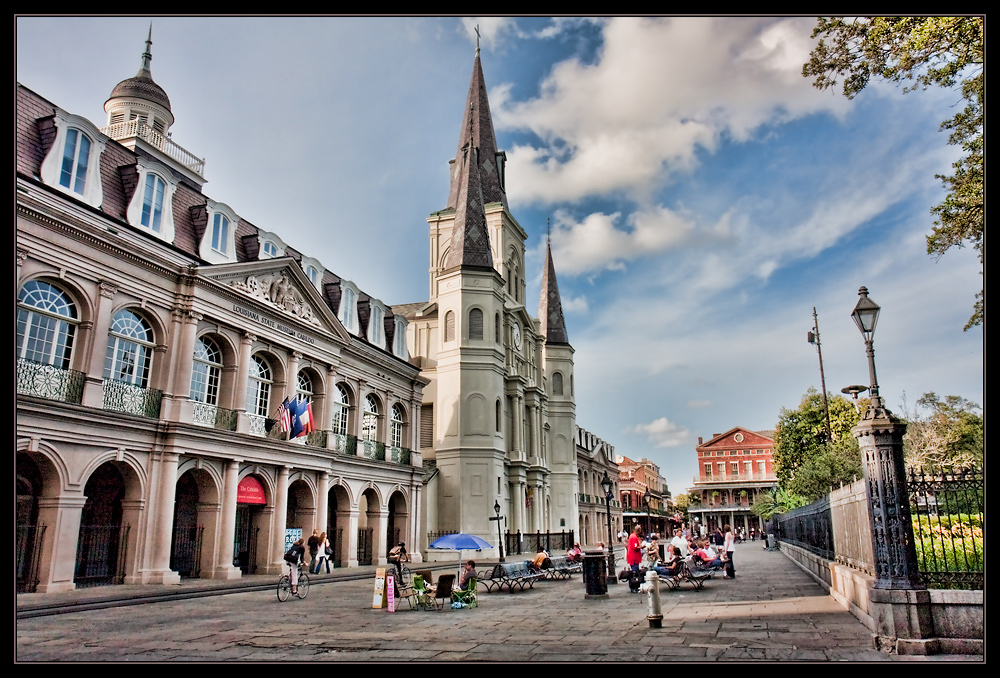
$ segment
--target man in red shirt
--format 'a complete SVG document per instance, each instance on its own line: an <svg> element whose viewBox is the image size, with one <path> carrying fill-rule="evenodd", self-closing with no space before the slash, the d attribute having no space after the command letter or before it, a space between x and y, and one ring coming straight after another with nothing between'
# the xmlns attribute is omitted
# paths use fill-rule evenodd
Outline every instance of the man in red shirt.
<svg viewBox="0 0 1000 678"><path fill-rule="evenodd" d="M642 530L640 526L636 525L632 533L629 537L627 544L626 562L634 572L638 572L642 558L642 550L640 534Z"/></svg>

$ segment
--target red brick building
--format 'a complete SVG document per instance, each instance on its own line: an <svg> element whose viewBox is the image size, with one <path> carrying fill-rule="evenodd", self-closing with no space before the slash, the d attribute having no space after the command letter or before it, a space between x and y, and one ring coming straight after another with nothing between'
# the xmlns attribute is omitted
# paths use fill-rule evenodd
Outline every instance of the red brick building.
<svg viewBox="0 0 1000 678"><path fill-rule="evenodd" d="M758 492L772 490L777 484L772 458L773 444L772 431L754 431L737 427L722 434L715 434L705 443L700 436L697 448L699 474L690 493L701 500L689 509L692 520L704 531L729 524L735 529L742 528L748 535L752 528L761 529L762 521L749 510Z"/></svg>

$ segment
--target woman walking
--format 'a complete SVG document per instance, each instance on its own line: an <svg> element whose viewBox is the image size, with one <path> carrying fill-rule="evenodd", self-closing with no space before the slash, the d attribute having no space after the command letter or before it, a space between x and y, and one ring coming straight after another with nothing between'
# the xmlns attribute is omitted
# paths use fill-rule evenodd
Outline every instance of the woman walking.
<svg viewBox="0 0 1000 678"><path fill-rule="evenodd" d="M724 548L727 556L726 573L725 578L735 578L735 571L733 559L736 538L730 526L726 524L725 529Z"/></svg>

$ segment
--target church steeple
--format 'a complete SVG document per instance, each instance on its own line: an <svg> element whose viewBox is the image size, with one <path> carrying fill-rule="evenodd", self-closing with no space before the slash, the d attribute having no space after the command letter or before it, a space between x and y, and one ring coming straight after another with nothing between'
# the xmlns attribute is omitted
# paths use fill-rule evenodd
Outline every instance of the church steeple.
<svg viewBox="0 0 1000 678"><path fill-rule="evenodd" d="M541 331L547 344L568 344L568 337L552 258L551 245L547 241L547 247L541 289L538 315L541 325Z"/></svg>
<svg viewBox="0 0 1000 678"><path fill-rule="evenodd" d="M449 207L455 208L455 219L449 253L444 267L468 266L493 268L493 255L490 247L484 205L498 201L507 207L506 195L502 185L503 154L497 152L496 144L479 54L478 46L456 156L452 162Z"/></svg>

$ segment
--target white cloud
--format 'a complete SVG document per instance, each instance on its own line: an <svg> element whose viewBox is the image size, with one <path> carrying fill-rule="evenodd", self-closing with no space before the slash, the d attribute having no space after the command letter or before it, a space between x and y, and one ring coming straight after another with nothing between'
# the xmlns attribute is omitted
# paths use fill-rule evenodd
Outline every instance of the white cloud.
<svg viewBox="0 0 1000 678"><path fill-rule="evenodd" d="M671 422L665 417L661 417L647 424L642 424L626 429L625 433L645 435L649 442L660 448L676 447L684 444L689 436L688 431Z"/></svg>
<svg viewBox="0 0 1000 678"><path fill-rule="evenodd" d="M808 57L812 19L683 18L615 18L604 23L604 43L596 62L588 65L574 58L556 64L541 86L539 97L520 102L511 101L508 87L491 92L492 109L498 126L532 131L542 140L537 146L518 145L509 151L509 192L517 201L548 202L623 191L640 197L673 172L689 170L697 161L697 148L713 151L723 135L745 141L764 124L784 121L821 110L842 110L849 104L840 98L821 95L801 75L801 65Z"/></svg>

